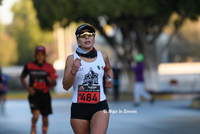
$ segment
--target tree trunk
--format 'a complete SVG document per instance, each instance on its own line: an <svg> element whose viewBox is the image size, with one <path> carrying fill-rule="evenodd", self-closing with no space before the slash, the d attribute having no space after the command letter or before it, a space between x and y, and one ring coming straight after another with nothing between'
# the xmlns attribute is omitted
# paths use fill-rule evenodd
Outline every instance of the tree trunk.
<svg viewBox="0 0 200 134"><path fill-rule="evenodd" d="M110 46L112 47L115 52L116 56L117 57L119 62L121 62L122 66L121 70L126 74L127 74L128 80L128 85L124 86L126 89L123 89L129 92L131 91L132 92L134 80L134 75L130 68L130 65L129 65L131 61L132 58L133 60L133 57L131 57L131 53L132 49L131 46L129 51L128 52L125 48L125 45L127 44L120 44L117 48L116 45L117 43L114 37L110 37L106 35L106 34L103 30L103 29L99 24L99 23L95 22L97 23L94 23L96 28L98 29L102 36L104 36L107 41L108 41ZM123 54L120 54L119 49L122 49L123 50Z"/></svg>
<svg viewBox="0 0 200 134"><path fill-rule="evenodd" d="M157 92L159 91L159 81L158 76L159 78L158 71L157 61L156 54L155 45L153 44L146 44L144 45L144 49L145 61L144 59L145 67L144 73L145 83L145 88L150 91Z"/></svg>
<svg viewBox="0 0 200 134"><path fill-rule="evenodd" d="M145 88L150 91L158 92L159 90L158 72L157 60L156 55L156 50L155 43L148 43L147 36L146 26L144 22L142 20L138 20L133 23L133 27L137 35L137 48L142 47L142 51L144 55L144 68L145 66L144 72Z"/></svg>
<svg viewBox="0 0 200 134"><path fill-rule="evenodd" d="M133 71L131 70L129 65L127 65L127 61L125 60L120 60L121 64L122 62L122 68L121 66L122 73L123 71L126 75L124 76L127 76L128 80L129 81L124 82L126 83L126 86L123 87L127 89L122 89L125 90L128 92L132 92L134 83L135 81L135 77Z"/></svg>
<svg viewBox="0 0 200 134"><path fill-rule="evenodd" d="M126 70L128 77L128 81L129 79L127 87L127 91L131 93L133 92L133 88L135 83L135 76L133 72L131 72L133 71L129 69L127 70Z"/></svg>

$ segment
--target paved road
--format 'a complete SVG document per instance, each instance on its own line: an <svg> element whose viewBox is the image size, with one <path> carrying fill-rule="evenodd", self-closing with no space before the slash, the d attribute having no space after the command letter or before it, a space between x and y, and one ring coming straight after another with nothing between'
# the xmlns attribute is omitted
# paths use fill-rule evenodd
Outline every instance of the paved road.
<svg viewBox="0 0 200 134"><path fill-rule="evenodd" d="M152 107L148 102L144 102L138 107L134 107L132 102L109 102L109 104L112 114L111 112L109 127L107 133L110 134L200 134L200 110L192 109L189 108L190 100L167 100L163 101L156 101ZM5 115L0 114L0 123L2 128L0 134L29 134L30 128L30 120L31 116L27 100L11 100L7 102L6 113ZM71 99L54 99L52 103L53 103L53 110L54 114L50 116L49 134L73 134L69 121L70 117L70 111ZM40 120L37 125L38 131L37 129L38 134L41 134L41 116Z"/></svg>

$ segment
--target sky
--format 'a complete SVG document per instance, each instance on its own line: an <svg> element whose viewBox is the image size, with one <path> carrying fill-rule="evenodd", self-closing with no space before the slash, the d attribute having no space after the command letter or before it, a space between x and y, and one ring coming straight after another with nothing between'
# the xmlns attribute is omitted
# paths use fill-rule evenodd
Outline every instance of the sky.
<svg viewBox="0 0 200 134"><path fill-rule="evenodd" d="M13 13L11 12L11 8L15 2L19 1L17 0L3 0L2 5L0 7L0 20L2 24L7 25L11 24L13 20Z"/></svg>

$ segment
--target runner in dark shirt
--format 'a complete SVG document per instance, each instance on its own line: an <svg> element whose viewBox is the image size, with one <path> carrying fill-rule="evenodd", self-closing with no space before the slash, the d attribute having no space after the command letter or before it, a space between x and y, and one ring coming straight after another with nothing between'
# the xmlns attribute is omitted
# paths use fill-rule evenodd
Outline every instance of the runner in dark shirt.
<svg viewBox="0 0 200 134"><path fill-rule="evenodd" d="M51 85L54 86L56 85L56 81L57 75L55 70L52 65L46 62L45 61L46 57L45 48L42 46L37 46L35 50L35 61L31 62L24 66L24 68L21 74L21 81L24 87L28 90L29 94L28 100L29 100L31 111L33 115L32 120L31 134L36 134L36 123L40 114L42 114L43 126L42 125L43 133L44 134L46 134L48 127L48 115L52 113L51 103L51 99L49 91ZM25 78L28 74L29 76L29 85L26 84Z"/></svg>

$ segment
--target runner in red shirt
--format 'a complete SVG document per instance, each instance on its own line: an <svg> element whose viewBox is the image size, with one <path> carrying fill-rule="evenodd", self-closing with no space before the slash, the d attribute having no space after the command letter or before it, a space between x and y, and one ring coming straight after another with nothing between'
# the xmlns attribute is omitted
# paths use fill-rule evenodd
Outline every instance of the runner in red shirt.
<svg viewBox="0 0 200 134"><path fill-rule="evenodd" d="M45 47L41 46L37 46L39 47L36 47L34 56L35 60L34 62L31 62L24 66L24 68L21 74L21 81L23 85L28 92L29 92L29 96L28 98L30 105L31 111L33 115L32 120L31 134L36 134L36 123L40 114L42 114L42 118L43 124L42 128L43 130L43 134L46 134L48 127L48 114L52 114L51 101L51 97L49 92L50 88L50 86L54 86L56 85L56 81L57 75L55 70L52 65L48 63L45 61L46 57ZM28 74L29 76L29 85L26 84L25 78Z"/></svg>

